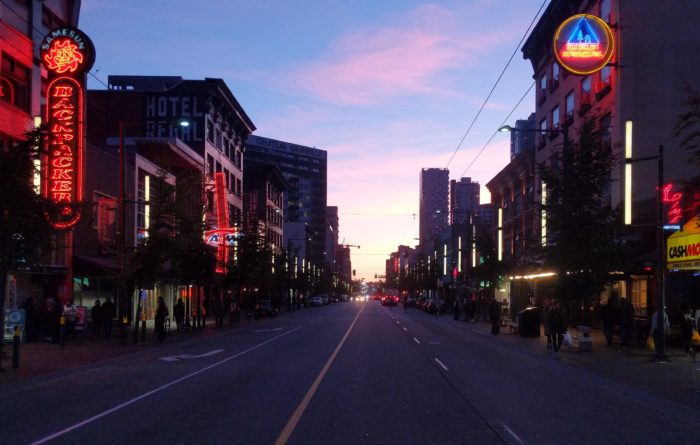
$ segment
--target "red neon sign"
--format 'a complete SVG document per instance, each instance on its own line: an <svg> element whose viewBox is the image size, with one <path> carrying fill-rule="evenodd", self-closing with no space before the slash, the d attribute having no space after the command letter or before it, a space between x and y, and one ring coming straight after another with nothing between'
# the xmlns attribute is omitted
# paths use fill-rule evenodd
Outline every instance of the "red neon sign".
<svg viewBox="0 0 700 445"><path fill-rule="evenodd" d="M77 204L83 199L82 183L83 117L83 90L85 82L85 72L90 69L94 60L94 48L89 38L78 29L67 27L52 30L43 39L41 47L41 59L49 75L49 84L47 92L46 119L48 123L48 143L43 157L42 178L42 193L60 207L57 215L51 217L52 224L59 229L66 229L75 225L81 216Z"/></svg>
<svg viewBox="0 0 700 445"><path fill-rule="evenodd" d="M218 229L210 230L205 232L205 239L207 243L217 247L217 260L216 273L225 273L229 257L229 246L235 245L235 240L239 233L237 228L228 227L228 206L226 198L226 194L225 177L223 173L215 173L214 177L215 191L215 203Z"/></svg>
<svg viewBox="0 0 700 445"><path fill-rule="evenodd" d="M676 193L672 192L673 188L673 184L666 184L662 189L662 201L670 205L670 207L667 213L668 221L669 224L676 224L680 223L683 215L683 212L681 207L681 203L683 195L677 192Z"/></svg>
<svg viewBox="0 0 700 445"><path fill-rule="evenodd" d="M44 173L43 189L44 195L60 205L59 214L53 223L56 228L68 228L76 224L80 217L80 213L75 204L82 200L82 183L81 179L82 163L82 127L83 91L81 85L74 79L67 77L63 77L53 80L48 88L47 113L49 124L49 134Z"/></svg>
<svg viewBox="0 0 700 445"><path fill-rule="evenodd" d="M562 67L575 74L586 75L596 72L606 66L612 57L614 50L614 37L610 26L604 21L598 17L586 14L578 14L567 19L560 25L555 34L554 41L554 53L557 60Z"/></svg>
<svg viewBox="0 0 700 445"><path fill-rule="evenodd" d="M44 54L43 59L46 64L46 68L59 74L76 72L85 59L83 53L79 50L77 45L69 38L57 39L52 41L49 48Z"/></svg>

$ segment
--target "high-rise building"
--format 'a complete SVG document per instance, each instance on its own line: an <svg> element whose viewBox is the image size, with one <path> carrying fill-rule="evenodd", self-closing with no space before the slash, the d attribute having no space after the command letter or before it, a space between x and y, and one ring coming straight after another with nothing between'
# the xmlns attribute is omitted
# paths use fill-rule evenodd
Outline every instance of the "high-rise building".
<svg viewBox="0 0 700 445"><path fill-rule="evenodd" d="M462 177L459 181L453 180L450 181L449 195L450 211L450 224L469 222L468 215L474 215L480 203L480 186L478 182L472 182L470 177Z"/></svg>
<svg viewBox="0 0 700 445"><path fill-rule="evenodd" d="M285 198L285 211L287 221L307 222L311 233L310 251L309 260L317 267L325 266L326 237L327 173L327 151L268 138L252 135L247 140L245 153L246 159L260 163L276 165L280 170L289 184L289 188Z"/></svg>
<svg viewBox="0 0 700 445"><path fill-rule="evenodd" d="M448 217L449 205L448 198L449 176L449 170L436 168L423 168L420 174L419 205L419 239L421 250L431 250L433 246L432 243L433 238L448 226Z"/></svg>
<svg viewBox="0 0 700 445"><path fill-rule="evenodd" d="M510 158L513 159L523 152L528 151L534 151L535 145L535 113L531 113L528 119L520 119L515 121L515 131L510 132L511 137L510 146Z"/></svg>

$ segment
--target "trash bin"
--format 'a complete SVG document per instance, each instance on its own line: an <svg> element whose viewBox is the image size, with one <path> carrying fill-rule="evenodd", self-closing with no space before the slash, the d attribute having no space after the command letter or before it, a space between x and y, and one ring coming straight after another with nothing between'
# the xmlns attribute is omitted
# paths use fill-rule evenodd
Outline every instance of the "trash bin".
<svg viewBox="0 0 700 445"><path fill-rule="evenodd" d="M520 336L527 337L539 337L540 333L540 318L541 308L533 306L521 310L518 314L518 329Z"/></svg>

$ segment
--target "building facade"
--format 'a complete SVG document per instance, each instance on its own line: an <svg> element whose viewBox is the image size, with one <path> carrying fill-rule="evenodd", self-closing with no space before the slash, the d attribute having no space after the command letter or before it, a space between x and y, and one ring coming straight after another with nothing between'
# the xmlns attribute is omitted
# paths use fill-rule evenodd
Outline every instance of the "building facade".
<svg viewBox="0 0 700 445"><path fill-rule="evenodd" d="M309 258L313 266L317 268L325 267L326 238L327 174L327 155L326 151L254 135L246 141L246 158L254 162L272 165L277 165L289 184L288 192L285 196L285 214L288 221L307 222L312 234L311 237Z"/></svg>
<svg viewBox="0 0 700 445"><path fill-rule="evenodd" d="M620 295L630 298L640 316L647 315L655 300L652 289L656 287L654 273L643 266L645 262L660 257L653 235L657 225L656 210L657 189L669 187L669 194L684 193L679 184L697 175L697 166L688 162L689 152L680 149L675 130L680 115L687 110L687 87L700 91L700 81L693 75L699 68L700 35L694 30L700 17L700 9L694 1L661 2L649 0L554 0L549 5L522 48L524 57L531 61L536 85L535 127L544 131L536 137L535 164L548 163L562 148L565 137L576 141L578 129L586 116L598 117L604 137L619 160L610 177L609 203L623 217L626 228L620 227L627 239L647 237L650 241L647 254L629 266L624 279L612 286ZM604 45L606 34L613 43L609 59L595 69L579 69L565 66L578 45ZM699 304L687 299L698 287L687 275L671 273L668 278L680 292L669 294L669 307L686 303ZM570 23L581 27L573 33L560 31L565 21L576 14L586 14L585 25L608 31L592 33L583 29L580 17ZM554 36L566 39L567 51L554 53ZM658 184L658 156L660 146L664 147L662 173L664 184ZM547 200L539 178L535 188L537 203ZM594 24L598 19L608 26ZM636 162L645 158L652 162ZM668 208L665 218L668 223Z"/></svg>
<svg viewBox="0 0 700 445"><path fill-rule="evenodd" d="M468 177L462 177L459 181L451 180L449 190L449 208L450 224L469 222L469 216L475 214L476 210L480 203L480 186L478 182L474 182Z"/></svg>

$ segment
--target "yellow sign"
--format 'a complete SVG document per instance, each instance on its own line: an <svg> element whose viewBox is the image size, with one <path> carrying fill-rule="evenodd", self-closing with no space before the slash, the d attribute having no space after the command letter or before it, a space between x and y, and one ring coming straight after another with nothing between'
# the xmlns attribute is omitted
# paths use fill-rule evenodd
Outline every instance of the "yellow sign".
<svg viewBox="0 0 700 445"><path fill-rule="evenodd" d="M683 226L683 230L675 233L668 238L666 245L666 253L667 267L670 269L683 269L700 270L700 216L696 216Z"/></svg>

